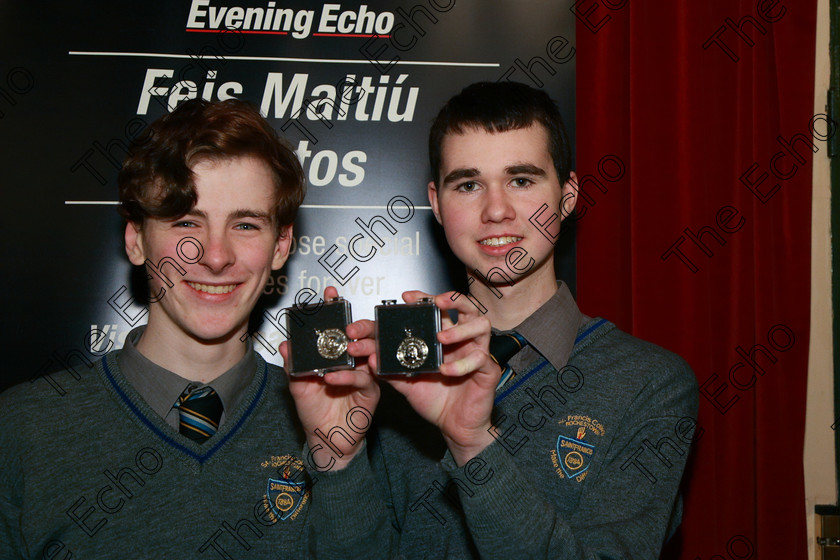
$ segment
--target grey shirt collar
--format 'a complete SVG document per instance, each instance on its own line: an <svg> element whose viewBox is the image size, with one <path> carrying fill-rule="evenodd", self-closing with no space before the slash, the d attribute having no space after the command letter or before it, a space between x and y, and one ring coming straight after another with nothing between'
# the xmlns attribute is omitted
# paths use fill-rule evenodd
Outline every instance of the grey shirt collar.
<svg viewBox="0 0 840 560"><path fill-rule="evenodd" d="M117 357L117 362L125 378L153 410L157 414L172 424L170 412L175 401L188 386L199 387L210 384L221 399L224 409L220 424L224 422L228 411L234 411L255 374L257 360L249 337L245 356L231 368L208 384L193 382L152 362L136 349L136 345L145 329L143 325L132 330L127 336L122 350Z"/></svg>
<svg viewBox="0 0 840 560"><path fill-rule="evenodd" d="M564 282L560 282L557 290L552 297L521 323L513 329L526 338L530 344L514 356L509 362L514 371L520 372L542 355L558 372L566 365L573 349L578 330L584 319L584 315L580 312L570 291Z"/></svg>

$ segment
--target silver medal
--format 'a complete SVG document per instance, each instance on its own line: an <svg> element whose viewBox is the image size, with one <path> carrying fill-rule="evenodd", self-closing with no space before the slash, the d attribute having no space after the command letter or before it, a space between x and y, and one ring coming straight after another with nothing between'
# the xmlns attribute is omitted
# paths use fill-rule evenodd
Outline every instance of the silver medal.
<svg viewBox="0 0 840 560"><path fill-rule="evenodd" d="M339 329L331 328L323 331L315 330L318 336L317 343L317 349L319 354L326 359L336 359L346 351L348 340L344 332Z"/></svg>
<svg viewBox="0 0 840 560"><path fill-rule="evenodd" d="M428 355L428 347L422 339L412 336L411 329L405 329L406 337L400 344L396 352L396 356L400 364L404 367L410 369L417 369L424 363Z"/></svg>

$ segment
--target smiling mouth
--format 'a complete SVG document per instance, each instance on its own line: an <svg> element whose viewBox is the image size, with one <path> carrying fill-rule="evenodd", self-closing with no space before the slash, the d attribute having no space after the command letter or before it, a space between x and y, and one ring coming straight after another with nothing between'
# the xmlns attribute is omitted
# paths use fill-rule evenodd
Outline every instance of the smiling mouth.
<svg viewBox="0 0 840 560"><path fill-rule="evenodd" d="M187 281L187 284L197 291L212 294L226 294L235 290L238 284L224 285L210 285Z"/></svg>
<svg viewBox="0 0 840 560"><path fill-rule="evenodd" d="M523 237L513 236L504 236L502 237L493 237L486 239L480 241L479 243L483 245L496 247L505 245L510 243L514 243L520 241Z"/></svg>

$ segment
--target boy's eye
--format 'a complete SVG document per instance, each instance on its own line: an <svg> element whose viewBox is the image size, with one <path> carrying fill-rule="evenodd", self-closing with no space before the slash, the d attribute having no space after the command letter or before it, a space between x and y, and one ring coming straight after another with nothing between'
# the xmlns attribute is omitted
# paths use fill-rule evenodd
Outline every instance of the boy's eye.
<svg viewBox="0 0 840 560"><path fill-rule="evenodd" d="M519 177L517 178L516 178L512 181L514 185L515 186L520 187L524 187L529 185L533 183L532 182L531 180L526 178Z"/></svg>
<svg viewBox="0 0 840 560"><path fill-rule="evenodd" d="M458 184L457 190L464 192L470 192L475 191L477 187L476 183L472 182L466 182L459 185Z"/></svg>
<svg viewBox="0 0 840 560"><path fill-rule="evenodd" d="M237 229L249 231L247 230L257 230L261 229L257 225L250 223L241 223L236 226Z"/></svg>
<svg viewBox="0 0 840 560"><path fill-rule="evenodd" d="M174 224L175 227L195 227L195 223L190 221L184 220L176 222Z"/></svg>

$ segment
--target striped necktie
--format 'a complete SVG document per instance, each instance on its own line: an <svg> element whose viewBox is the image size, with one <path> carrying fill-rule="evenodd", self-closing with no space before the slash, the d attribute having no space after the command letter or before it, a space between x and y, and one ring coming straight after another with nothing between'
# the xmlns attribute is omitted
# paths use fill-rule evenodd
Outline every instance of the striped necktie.
<svg viewBox="0 0 840 560"><path fill-rule="evenodd" d="M510 333L491 335L489 347L491 358L502 368L503 372L499 382L497 386L497 390L503 386L515 373L512 368L507 364L509 360L524 347L528 344L527 340L520 334L512 330Z"/></svg>
<svg viewBox="0 0 840 560"><path fill-rule="evenodd" d="M199 443L203 443L217 432L223 408L221 399L211 387L207 386L196 389L190 384L180 396L174 406L179 409L180 419L180 426L179 430L181 434Z"/></svg>

